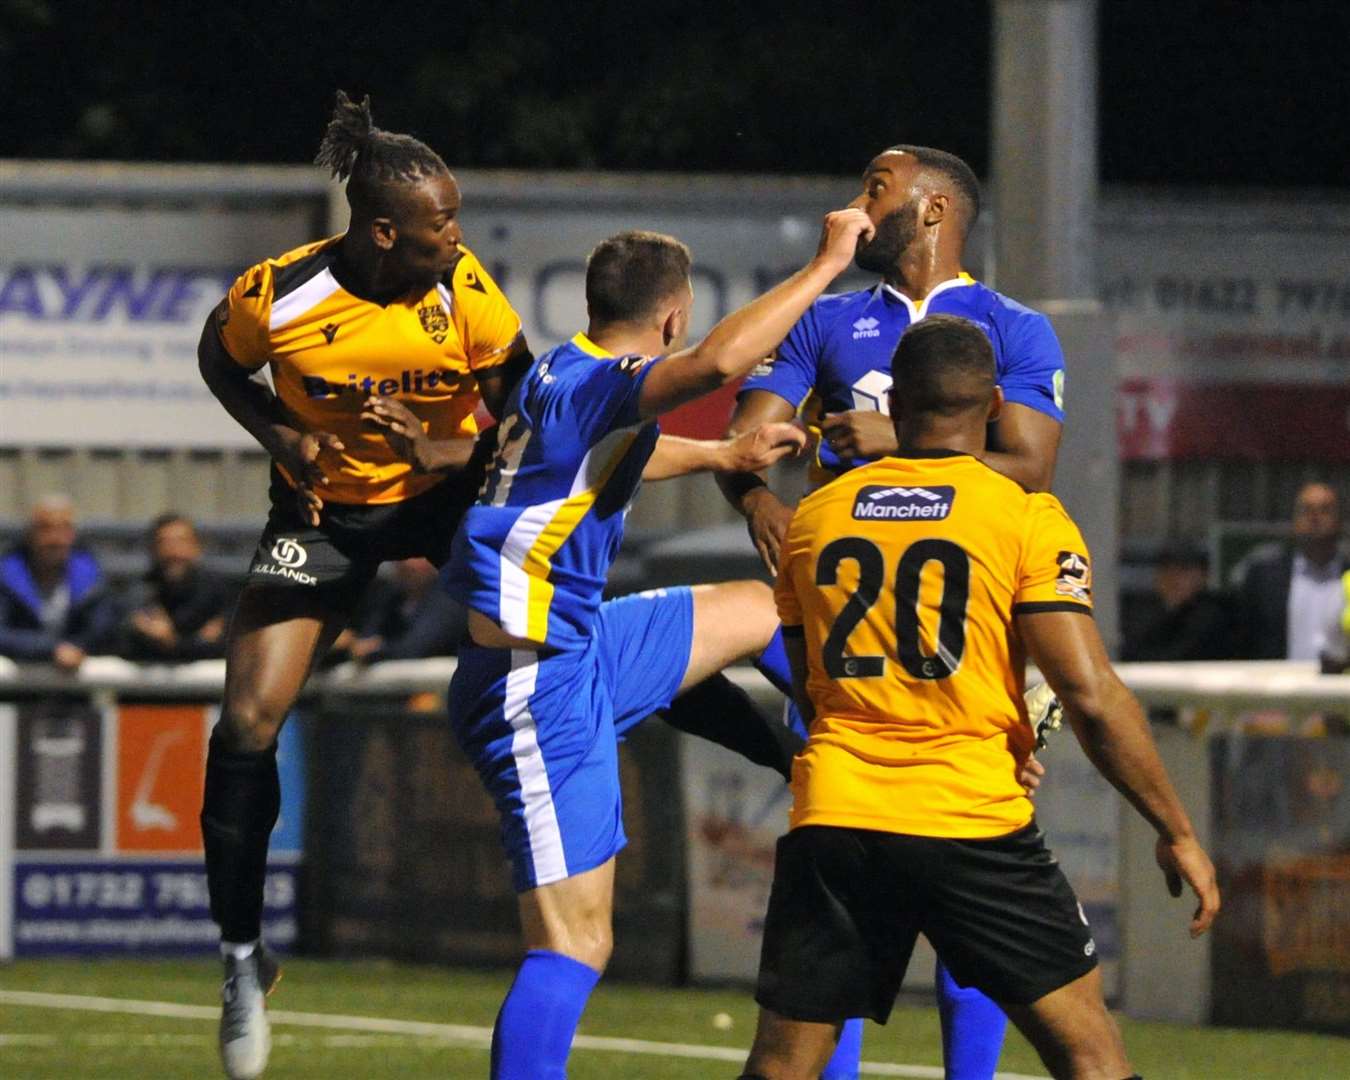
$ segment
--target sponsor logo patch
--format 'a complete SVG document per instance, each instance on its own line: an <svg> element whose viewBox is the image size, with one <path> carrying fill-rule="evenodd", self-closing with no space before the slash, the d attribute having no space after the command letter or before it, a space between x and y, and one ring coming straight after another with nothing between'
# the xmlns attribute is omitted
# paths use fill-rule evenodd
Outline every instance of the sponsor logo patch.
<svg viewBox="0 0 1350 1080"><path fill-rule="evenodd" d="M854 331L852 335L853 339L857 340L880 337L879 320L873 317L863 317L852 324Z"/></svg>
<svg viewBox="0 0 1350 1080"><path fill-rule="evenodd" d="M270 553L274 562L270 563L265 562L255 563L250 572L285 578L302 585L318 585L318 578L299 569L307 562L308 554L302 544L294 537L280 537L274 541Z"/></svg>
<svg viewBox="0 0 1350 1080"><path fill-rule="evenodd" d="M350 393L361 395L378 394L386 397L397 393L412 394L424 394L438 389L443 393L453 393L468 376L449 371L426 371L415 369L395 373L388 377L358 373L348 373L345 382L321 376L301 375L302 388L308 397L318 399Z"/></svg>
<svg viewBox="0 0 1350 1080"><path fill-rule="evenodd" d="M272 545L271 554L278 564L291 568L297 568L305 564L307 560L307 553L302 545L296 539L288 537L281 537Z"/></svg>
<svg viewBox="0 0 1350 1080"><path fill-rule="evenodd" d="M1086 604L1090 599L1092 577L1090 565L1086 557L1076 552L1060 551L1056 557L1059 570L1055 585L1056 594L1068 596L1077 601Z"/></svg>
<svg viewBox="0 0 1350 1080"><path fill-rule="evenodd" d="M938 486L930 488L910 487L885 487L878 485L870 485L862 488L856 493L852 516L856 520L885 520L896 521L919 520L942 520L948 517L954 502L955 488L950 486Z"/></svg>
<svg viewBox="0 0 1350 1080"><path fill-rule="evenodd" d="M340 325L331 322L319 328L324 337L327 344L332 344L340 327Z"/></svg>

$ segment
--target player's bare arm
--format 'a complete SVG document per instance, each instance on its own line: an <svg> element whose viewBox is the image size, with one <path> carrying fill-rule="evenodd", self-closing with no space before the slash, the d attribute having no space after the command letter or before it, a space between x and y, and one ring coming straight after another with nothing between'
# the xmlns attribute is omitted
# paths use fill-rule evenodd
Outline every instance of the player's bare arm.
<svg viewBox="0 0 1350 1080"><path fill-rule="evenodd" d="M779 554L792 512L770 489L762 470L738 470L718 473L716 480L725 498L745 518L751 539L765 566L771 574L776 574ZM759 425L790 420L796 414L790 402L771 391L755 390L741 395L726 431L727 437L734 437Z"/></svg>
<svg viewBox="0 0 1350 1080"><path fill-rule="evenodd" d="M1010 478L1029 491L1050 491L1063 425L1052 417L1028 406L1005 401L994 427L994 445L980 455L981 460L998 472Z"/></svg>
<svg viewBox="0 0 1350 1080"><path fill-rule="evenodd" d="M754 473L765 469L785 457L799 453L807 443L805 432L797 424L781 422L755 426L736 436L717 440L699 440L663 435L658 439L655 450L645 467L642 476L644 481L657 481L700 472L713 472L719 475L727 471Z"/></svg>
<svg viewBox="0 0 1350 1080"><path fill-rule="evenodd" d="M672 354L648 372L640 392L639 412L645 419L656 416L706 394L742 376L779 344L807 308L851 262L860 237L871 237L875 227L863 211L851 208L826 214L817 253L806 266L751 303L722 319L699 344Z"/></svg>
<svg viewBox="0 0 1350 1080"><path fill-rule="evenodd" d="M302 432L283 420L281 403L266 386L252 379L249 371L230 356L220 339L214 313L205 322L198 348L199 370L208 387L226 410L268 453L298 485L297 498L302 516L312 525L316 525L322 504L312 486L324 483L325 463L345 448L334 434L323 432Z"/></svg>
<svg viewBox="0 0 1350 1080"><path fill-rule="evenodd" d="M534 360L523 333L512 344L505 358L501 363L476 372L475 376L484 405L495 419L500 420L504 416L507 399L518 381L530 367Z"/></svg>
<svg viewBox="0 0 1350 1080"><path fill-rule="evenodd" d="M471 458L475 439L466 437L437 440L429 439L424 425L409 406L394 398L372 395L365 403L361 417L363 421L382 431L394 452L418 473L438 473L463 469ZM477 373L476 378L483 401L495 419L500 419L508 396L516 383L534 361L523 336L516 338L504 362Z"/></svg>
<svg viewBox="0 0 1350 1080"><path fill-rule="evenodd" d="M1065 713L1083 749L1095 766L1131 803L1158 833L1157 858L1172 895L1179 897L1183 878L1199 900L1189 928L1195 937L1209 929L1221 905L1213 864L1199 843L1188 816L1160 758L1141 706L1112 669L1094 622L1087 614L1059 611L1017 615L1017 628L1031 657L1065 706Z"/></svg>
<svg viewBox="0 0 1350 1080"><path fill-rule="evenodd" d="M800 626L791 628L785 626L783 641L792 677L792 697L808 729L815 717L815 709L807 690L808 667L805 640Z"/></svg>
<svg viewBox="0 0 1350 1080"><path fill-rule="evenodd" d="M410 464L415 472L424 474L459 470L466 466L472 455L474 439L468 437L434 440L429 437L422 421L407 405L393 398L372 396L364 403L361 420L382 432L396 456Z"/></svg>

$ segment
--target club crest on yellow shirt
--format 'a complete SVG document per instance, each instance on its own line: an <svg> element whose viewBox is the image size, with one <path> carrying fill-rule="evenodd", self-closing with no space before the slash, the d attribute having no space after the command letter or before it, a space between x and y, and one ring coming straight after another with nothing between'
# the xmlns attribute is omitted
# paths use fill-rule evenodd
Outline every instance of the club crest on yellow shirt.
<svg viewBox="0 0 1350 1080"><path fill-rule="evenodd" d="M423 306L416 309L423 329L438 344L442 344L446 337L449 327L449 318L443 307L437 304Z"/></svg>

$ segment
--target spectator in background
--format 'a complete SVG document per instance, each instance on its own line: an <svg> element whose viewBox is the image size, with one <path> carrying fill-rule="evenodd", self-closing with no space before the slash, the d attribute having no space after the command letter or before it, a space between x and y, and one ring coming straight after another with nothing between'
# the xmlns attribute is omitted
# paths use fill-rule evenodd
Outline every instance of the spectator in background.
<svg viewBox="0 0 1350 1080"><path fill-rule="evenodd" d="M100 652L112 643L119 617L119 607L107 588L100 567L92 554L76 547L76 516L73 501L64 494L45 495L32 509L25 541L0 559L0 654L17 660L49 661L65 671L76 671L89 654Z"/></svg>
<svg viewBox="0 0 1350 1080"><path fill-rule="evenodd" d="M224 635L234 594L228 580L202 566L202 546L193 522L177 513L168 513L155 520L150 529L151 568L132 588L121 632L121 654L133 660L177 662L224 656Z"/></svg>
<svg viewBox="0 0 1350 1080"><path fill-rule="evenodd" d="M1123 644L1122 659L1129 661L1193 661L1229 659L1235 654L1233 611L1224 598L1207 587L1207 558L1201 550L1183 542L1168 544L1160 554L1155 567L1153 592L1146 602L1147 607L1136 628Z"/></svg>
<svg viewBox="0 0 1350 1080"><path fill-rule="evenodd" d="M356 626L354 639L347 646L352 659L368 662L398 659L414 659L453 654L466 626L466 615L463 607L437 586L438 571L426 558L412 558L393 563L393 581L388 583L377 579Z"/></svg>
<svg viewBox="0 0 1350 1080"><path fill-rule="evenodd" d="M1293 519L1294 546L1252 556L1240 578L1238 620L1241 656L1251 659L1317 660L1324 647L1327 630L1344 605L1342 576L1350 567L1350 561L1340 546L1341 514L1336 491L1324 482L1305 483L1297 495Z"/></svg>

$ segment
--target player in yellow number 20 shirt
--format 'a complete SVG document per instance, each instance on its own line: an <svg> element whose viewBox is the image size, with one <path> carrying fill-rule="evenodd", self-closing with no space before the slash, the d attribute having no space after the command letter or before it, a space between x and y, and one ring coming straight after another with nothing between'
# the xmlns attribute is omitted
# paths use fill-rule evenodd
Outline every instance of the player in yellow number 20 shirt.
<svg viewBox="0 0 1350 1080"><path fill-rule="evenodd" d="M846 1017L886 1021L918 933L926 935L961 986L975 986L999 1004L1037 1048L1054 1076L1130 1076L1118 1031L1103 1004L1094 941L1075 895L1044 842L1018 774L1036 740L1022 699L1025 661L1034 660L1059 698L1088 756L1158 830L1158 859L1176 896L1184 877L1200 899L1191 932L1206 930L1219 907L1214 871L1163 768L1139 705L1111 670L1092 618L1090 560L1079 531L1053 495L1029 493L977 460L1001 403L990 340L973 322L936 314L909 328L895 349L891 408L900 447L895 455L861 466L802 500L787 531L776 592L798 703L811 722L808 743L793 765L790 832L779 842L756 996L763 1009L745 1080L818 1077Z"/></svg>

